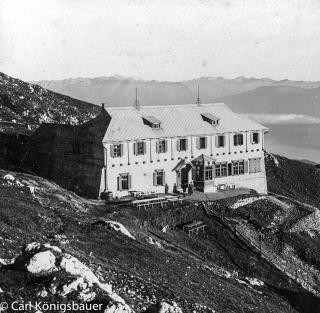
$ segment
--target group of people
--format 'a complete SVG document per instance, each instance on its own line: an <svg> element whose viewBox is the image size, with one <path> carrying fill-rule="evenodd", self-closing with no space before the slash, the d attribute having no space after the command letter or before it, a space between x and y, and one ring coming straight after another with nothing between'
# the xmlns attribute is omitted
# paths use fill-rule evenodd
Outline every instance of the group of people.
<svg viewBox="0 0 320 313"><path fill-rule="evenodd" d="M182 184L182 189L183 193L187 193L185 192L187 191L189 195L193 194L194 190L194 187L193 182L191 182L188 184L186 183ZM173 193L178 193L177 186L178 185L174 184L173 189ZM165 187L165 193L167 194L169 191L169 187L166 182Z"/></svg>

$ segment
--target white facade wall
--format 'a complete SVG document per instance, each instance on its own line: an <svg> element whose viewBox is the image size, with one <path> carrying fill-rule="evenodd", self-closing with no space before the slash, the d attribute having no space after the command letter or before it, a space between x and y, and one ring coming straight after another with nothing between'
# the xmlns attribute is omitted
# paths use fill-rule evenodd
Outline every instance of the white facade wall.
<svg viewBox="0 0 320 313"><path fill-rule="evenodd" d="M113 142L107 142L103 143L105 155L105 166L102 170L100 192L107 190L112 192L114 196L119 197L127 195L129 191L121 191L117 190L117 177L123 173L129 173L132 178L132 183L131 190L164 192L164 186L153 186L153 174L155 170L165 170L165 181L169 187L169 191L172 191L174 185L177 181L176 173L173 169L181 159L186 159L191 160L202 154L209 156L216 159L216 163L223 162L229 162L237 160L248 160L251 158L261 158L261 172L257 173L231 176L218 178L214 178L215 185L227 183L233 183L238 187L244 187L254 189L260 193L266 193L267 189L263 150L264 139L264 135L261 130L258 144L251 144L251 131L241 132L244 136L243 145L239 146L234 146L233 141L233 133L225 133L226 138L224 147L217 148L215 145L215 135L205 135L208 137L206 149L197 149L196 144L197 136L180 137L188 139L188 151L177 151L177 144L176 142L179 137L171 138L162 138L167 140L167 149L166 153L156 153L156 143L159 139L152 139L140 140L146 142L146 153L143 155L134 155L133 146L133 142L116 142L123 144L123 156L112 158L110 152L110 148ZM191 170L189 176L191 182Z"/></svg>

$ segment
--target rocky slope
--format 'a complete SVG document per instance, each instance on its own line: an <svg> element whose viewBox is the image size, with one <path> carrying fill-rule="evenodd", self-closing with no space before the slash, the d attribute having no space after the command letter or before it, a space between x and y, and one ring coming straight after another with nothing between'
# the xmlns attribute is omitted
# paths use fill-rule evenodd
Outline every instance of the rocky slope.
<svg viewBox="0 0 320 313"><path fill-rule="evenodd" d="M75 124L89 120L99 112L99 108L92 104L65 96L45 89L37 85L27 83L0 73L0 131L5 132L9 129L23 128L31 130L38 126L41 122L66 123Z"/></svg>
<svg viewBox="0 0 320 313"><path fill-rule="evenodd" d="M202 209L193 205L167 210L156 209L146 212L138 211L130 207L118 207L107 205L99 201L88 201L73 194L46 180L33 176L0 170L0 235L1 239L0 252L1 263L0 272L0 300L10 302L17 294L22 301L36 300L49 302L60 301L68 302L72 300L84 303L102 303L104 312L177 312L275 312L292 313L296 311L277 290L279 281L286 290L302 292L301 288L293 282L290 288L286 277L263 260L243 243L239 241L222 225L206 216ZM207 225L206 233L197 237L188 237L184 232L172 226L194 219L203 220ZM252 259L256 265L252 268Z"/></svg>
<svg viewBox="0 0 320 313"><path fill-rule="evenodd" d="M293 160L277 155L266 153L265 157L266 161L266 171L267 175L268 191L279 194L291 197L297 200L303 201L315 206L320 207L320 172L315 164L308 164L304 162L296 160Z"/></svg>

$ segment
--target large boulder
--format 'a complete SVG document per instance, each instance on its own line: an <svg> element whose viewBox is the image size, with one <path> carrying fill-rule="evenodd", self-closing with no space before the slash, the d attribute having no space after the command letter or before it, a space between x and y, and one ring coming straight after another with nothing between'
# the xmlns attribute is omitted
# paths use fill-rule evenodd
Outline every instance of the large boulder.
<svg viewBox="0 0 320 313"><path fill-rule="evenodd" d="M14 281L25 281L24 294L26 297L39 298L58 299L77 300L84 303L90 302L103 303L104 313L134 313L133 311L118 294L112 291L112 286L107 283L102 283L92 270L76 258L64 252L58 247L47 244L41 244L34 242L25 247L20 255L16 258L12 264L2 266L0 275L6 275L6 281L12 279L9 285L11 289L8 291L8 295L14 293ZM5 294L6 290L6 286L2 285L0 280L0 288ZM26 277L26 279L18 277L19 275ZM32 295L32 287L34 287L34 291ZM22 286L17 286L17 290ZM25 301L31 299L24 299Z"/></svg>

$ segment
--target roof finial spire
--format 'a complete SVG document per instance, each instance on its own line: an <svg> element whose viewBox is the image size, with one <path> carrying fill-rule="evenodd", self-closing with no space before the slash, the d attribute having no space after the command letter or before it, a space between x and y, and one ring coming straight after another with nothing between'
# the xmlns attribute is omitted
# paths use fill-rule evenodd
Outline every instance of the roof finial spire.
<svg viewBox="0 0 320 313"><path fill-rule="evenodd" d="M140 104L138 100L138 96L137 87L135 90L136 96L134 104L134 106L136 109L140 109Z"/></svg>
<svg viewBox="0 0 320 313"><path fill-rule="evenodd" d="M196 102L196 103L199 107L201 104L200 93L199 88L199 84L198 87L198 94Z"/></svg>

